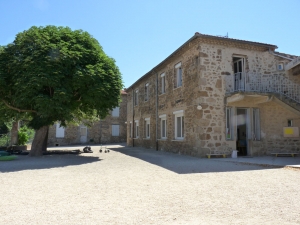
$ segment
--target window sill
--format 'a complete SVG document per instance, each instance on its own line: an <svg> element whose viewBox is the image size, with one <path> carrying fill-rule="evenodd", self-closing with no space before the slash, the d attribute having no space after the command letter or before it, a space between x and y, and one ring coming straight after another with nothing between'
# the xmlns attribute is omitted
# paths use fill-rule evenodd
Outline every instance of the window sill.
<svg viewBox="0 0 300 225"><path fill-rule="evenodd" d="M161 138L163 139L158 139L158 141L167 141L167 138Z"/></svg>
<svg viewBox="0 0 300 225"><path fill-rule="evenodd" d="M149 138L143 138L143 140L150 140L150 136Z"/></svg>
<svg viewBox="0 0 300 225"><path fill-rule="evenodd" d="M134 139L139 139L139 137L137 137L132 139L136 140Z"/></svg>
<svg viewBox="0 0 300 225"><path fill-rule="evenodd" d="M166 94L166 92L159 94L159 96L162 96Z"/></svg>
<svg viewBox="0 0 300 225"><path fill-rule="evenodd" d="M171 141L177 142L178 141L179 142L186 141L183 139L174 139Z"/></svg>
<svg viewBox="0 0 300 225"><path fill-rule="evenodd" d="M181 88L183 86L178 86L180 87L175 87L174 90Z"/></svg>

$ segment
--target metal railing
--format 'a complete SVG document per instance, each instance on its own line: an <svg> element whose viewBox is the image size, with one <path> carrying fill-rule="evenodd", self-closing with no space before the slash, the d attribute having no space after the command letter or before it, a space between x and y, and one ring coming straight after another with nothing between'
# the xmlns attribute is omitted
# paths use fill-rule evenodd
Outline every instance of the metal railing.
<svg viewBox="0 0 300 225"><path fill-rule="evenodd" d="M295 83L287 78L281 75L263 75L259 74L239 73L235 73L237 74L230 75L226 77L226 93L241 92L247 92L270 93L276 93L282 96L286 96L288 98L293 100L298 103L300 103L300 85Z"/></svg>

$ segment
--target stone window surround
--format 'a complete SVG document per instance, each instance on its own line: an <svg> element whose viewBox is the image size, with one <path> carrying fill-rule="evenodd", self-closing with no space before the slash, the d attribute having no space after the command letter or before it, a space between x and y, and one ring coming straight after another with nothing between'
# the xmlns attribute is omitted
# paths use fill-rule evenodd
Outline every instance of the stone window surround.
<svg viewBox="0 0 300 225"><path fill-rule="evenodd" d="M145 118L145 138L143 139L150 139L150 118ZM149 127L149 131L148 129Z"/></svg>
<svg viewBox="0 0 300 225"><path fill-rule="evenodd" d="M166 114L163 114L158 117L161 119L160 125L161 127L160 137L162 137L159 139L163 140L166 140L167 138L167 125L166 118ZM165 130L164 136L163 133L163 121L166 121L164 122L165 124L165 128L164 132Z"/></svg>
<svg viewBox="0 0 300 225"><path fill-rule="evenodd" d="M138 97L139 91L137 88L134 92L134 106L137 106L138 104Z"/></svg>
<svg viewBox="0 0 300 225"><path fill-rule="evenodd" d="M135 135L134 139L138 139L139 137L139 120L135 120L134 123Z"/></svg>
<svg viewBox="0 0 300 225"><path fill-rule="evenodd" d="M180 140L184 140L184 110L180 110L178 111L173 112L174 116L175 114L175 120L174 124L175 128L174 130L175 134L174 132L175 141ZM176 135L178 134L177 125L178 125L177 122L177 118L181 117L179 118L181 118L181 134L180 136Z"/></svg>
<svg viewBox="0 0 300 225"><path fill-rule="evenodd" d="M182 74L182 69L181 62L178 63L174 65L176 66L174 67L175 71L175 88L179 88L182 87L183 83Z"/></svg>

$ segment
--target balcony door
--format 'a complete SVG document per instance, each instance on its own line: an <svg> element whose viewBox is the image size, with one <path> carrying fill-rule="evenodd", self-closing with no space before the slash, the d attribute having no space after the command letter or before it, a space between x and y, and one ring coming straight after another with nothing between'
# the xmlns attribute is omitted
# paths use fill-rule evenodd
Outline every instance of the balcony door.
<svg viewBox="0 0 300 225"><path fill-rule="evenodd" d="M245 59L242 57L233 57L234 75L235 82L234 87L235 87L235 91L244 91L245 89L245 82L244 65Z"/></svg>

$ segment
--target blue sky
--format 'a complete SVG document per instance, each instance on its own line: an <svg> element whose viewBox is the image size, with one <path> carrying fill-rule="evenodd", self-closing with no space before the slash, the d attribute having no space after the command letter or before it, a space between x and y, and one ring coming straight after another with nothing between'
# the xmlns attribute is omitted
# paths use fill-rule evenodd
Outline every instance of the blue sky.
<svg viewBox="0 0 300 225"><path fill-rule="evenodd" d="M83 1L73 0L0 0L0 45L5 45L13 41L16 34L33 26L44 26L48 25L67 26L73 29L81 29L88 32L99 41L107 55L115 59L122 74L125 87L129 86L163 60L197 32L212 35L221 35L225 36L228 32L230 38L240 39L278 45L277 51L300 56L300 31L299 27L300 15L300 0L253 0L249 1L227 0L187 0L183 1L173 0L87 0Z"/></svg>

